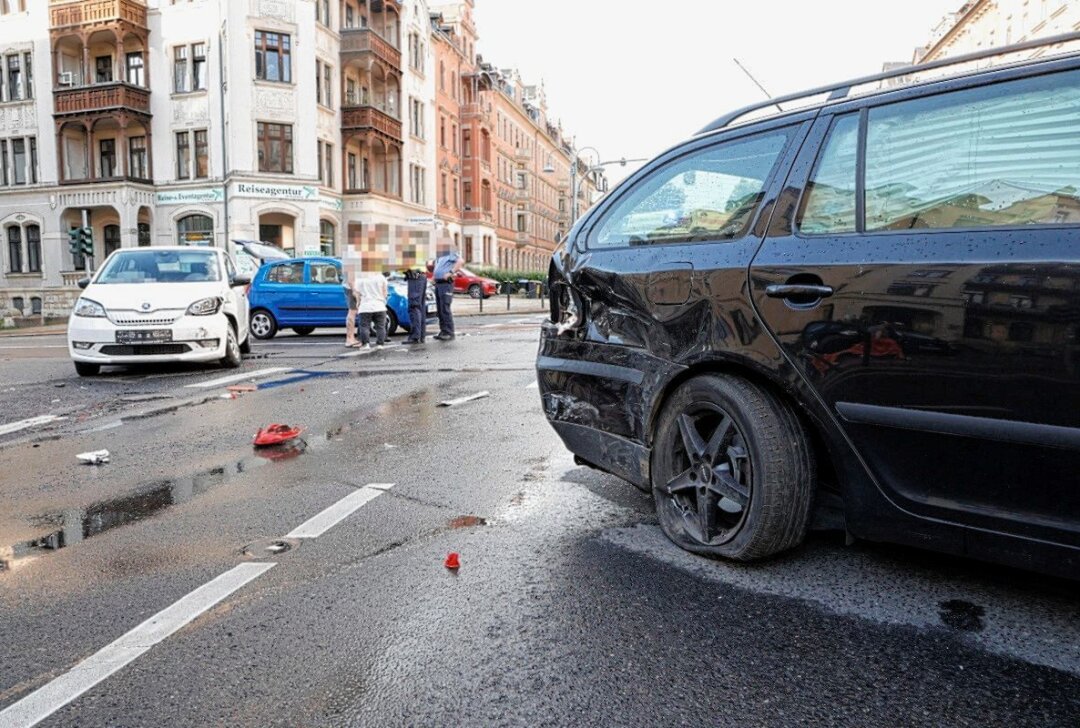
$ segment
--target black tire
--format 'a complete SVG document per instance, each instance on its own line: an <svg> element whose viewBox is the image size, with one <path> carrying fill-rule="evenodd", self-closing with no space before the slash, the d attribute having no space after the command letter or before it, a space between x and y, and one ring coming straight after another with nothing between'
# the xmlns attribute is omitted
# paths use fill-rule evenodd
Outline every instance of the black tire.
<svg viewBox="0 0 1080 728"><path fill-rule="evenodd" d="M473 284L468 287L468 295L473 299L479 299L483 296L482 291L482 287L478 284Z"/></svg>
<svg viewBox="0 0 1080 728"><path fill-rule="evenodd" d="M251 335L260 340L268 340L273 338L276 334L278 330L278 325L273 315L268 311L264 309L258 309L250 313L249 330Z"/></svg>
<svg viewBox="0 0 1080 728"><path fill-rule="evenodd" d="M292 327L292 331L298 336L304 337L309 335L315 331L315 327L307 326L303 326L301 327Z"/></svg>
<svg viewBox="0 0 1080 728"><path fill-rule="evenodd" d="M230 322L228 329L225 354L221 361L221 365L226 368L239 368L242 364L242 357L238 340L238 336L234 325Z"/></svg>
<svg viewBox="0 0 1080 728"><path fill-rule="evenodd" d="M687 381L672 394L660 415L655 432L651 471L654 498L661 527L674 544L694 553L740 561L751 561L766 558L799 545L807 534L816 477L812 451L802 425L790 407L765 390L734 376L706 375ZM691 444L697 453L690 457Z"/></svg>
<svg viewBox="0 0 1080 728"><path fill-rule="evenodd" d="M395 335L401 326L397 316L395 312L388 309L387 314L386 332L388 337Z"/></svg>
<svg viewBox="0 0 1080 728"><path fill-rule="evenodd" d="M75 370L80 377L89 377L98 375L100 371L100 365L91 363L79 362L77 360L74 364Z"/></svg>
<svg viewBox="0 0 1080 728"><path fill-rule="evenodd" d="M242 355L246 355L251 354L252 350L252 336L249 330L248 334L242 342L240 343L239 348Z"/></svg>

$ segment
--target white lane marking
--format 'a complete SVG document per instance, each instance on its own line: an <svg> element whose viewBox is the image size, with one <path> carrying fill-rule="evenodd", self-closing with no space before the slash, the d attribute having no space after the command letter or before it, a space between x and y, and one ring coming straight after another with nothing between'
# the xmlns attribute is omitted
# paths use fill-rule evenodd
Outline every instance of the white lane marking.
<svg viewBox="0 0 1080 728"><path fill-rule="evenodd" d="M526 389L537 388L539 387L538 382L539 381L535 380L526 385Z"/></svg>
<svg viewBox="0 0 1080 728"><path fill-rule="evenodd" d="M286 367L271 367L219 378L213 380L186 385L186 388L212 388L236 382L266 377L275 374L291 371L293 369Z"/></svg>
<svg viewBox="0 0 1080 728"><path fill-rule="evenodd" d="M68 419L65 417L50 415L45 415L10 423L4 425L0 425L0 435L6 435L26 429L43 425L58 421Z"/></svg>
<svg viewBox="0 0 1080 728"><path fill-rule="evenodd" d="M439 403L438 406L443 407L451 407L490 396L490 391L483 391L474 394L459 398L445 401Z"/></svg>
<svg viewBox="0 0 1080 728"><path fill-rule="evenodd" d="M370 484L351 493L296 528L285 537L287 538L317 538L367 503L391 488L395 484Z"/></svg>
<svg viewBox="0 0 1080 728"><path fill-rule="evenodd" d="M274 567L275 563L245 563L237 566L198 588L78 664L70 670L0 712L0 728L21 728L33 726L99 683L106 679L236 591Z"/></svg>
<svg viewBox="0 0 1080 728"><path fill-rule="evenodd" d="M346 358L357 357L367 355L374 353L375 349L361 349L356 351L340 354L338 358Z"/></svg>
<svg viewBox="0 0 1080 728"><path fill-rule="evenodd" d="M34 349L68 349L67 345L0 345L0 350L17 349L25 349L29 350Z"/></svg>

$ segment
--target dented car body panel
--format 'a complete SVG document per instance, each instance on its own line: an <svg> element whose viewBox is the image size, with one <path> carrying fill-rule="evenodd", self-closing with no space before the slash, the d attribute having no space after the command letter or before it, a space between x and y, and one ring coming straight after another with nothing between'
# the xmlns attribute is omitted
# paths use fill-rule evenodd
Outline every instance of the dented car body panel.
<svg viewBox="0 0 1080 728"><path fill-rule="evenodd" d="M551 319L542 329L537 366L543 412L568 448L584 462L650 490L654 426L667 397L683 382L699 373L720 372L753 380L793 405L816 443L822 506L841 504L843 528L856 537L925 547L1072 577L1080 577L1080 387L1080 276L1080 201L1033 192L991 185L978 196L963 197L959 213L941 202L928 219L931 230L891 228L867 232L867 202L858 203L856 230L811 235L799 227L825 151L843 119L854 133L852 193L866 194L867 135L873 145L875 120L902 110L920 123L940 107L977 108L984 95L998 108L1013 94L1038 108L1039 94L1080 78L1080 60L1072 58L1003 69L863 97L702 136L671 149L635 173L578 221L550 263ZM998 221L1005 214L1034 216L1023 230ZM982 224L968 227L957 215L970 215ZM701 187L718 202L702 205Z"/></svg>

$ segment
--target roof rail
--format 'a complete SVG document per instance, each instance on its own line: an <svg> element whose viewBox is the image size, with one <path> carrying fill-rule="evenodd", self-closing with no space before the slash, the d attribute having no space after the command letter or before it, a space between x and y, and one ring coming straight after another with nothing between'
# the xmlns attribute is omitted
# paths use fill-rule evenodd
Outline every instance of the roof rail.
<svg viewBox="0 0 1080 728"><path fill-rule="evenodd" d="M1066 42L1080 41L1080 30L1067 33L1023 42L1007 46L993 48L922 64L915 64L857 78L840 83L823 86L766 100L752 104L720 117L699 131L698 135L725 128L744 116L758 110L794 101L828 93L828 102L845 99L853 87L907 75L1023 51Z"/></svg>

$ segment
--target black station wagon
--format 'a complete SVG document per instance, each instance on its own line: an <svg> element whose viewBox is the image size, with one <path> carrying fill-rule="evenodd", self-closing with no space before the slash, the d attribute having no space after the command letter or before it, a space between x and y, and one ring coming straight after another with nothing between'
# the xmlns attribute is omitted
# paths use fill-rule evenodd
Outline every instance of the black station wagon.
<svg viewBox="0 0 1080 728"><path fill-rule="evenodd" d="M579 462L619 476L654 494L660 525L671 540L693 552L749 562L798 546L811 526L844 529L851 537L913 545L1080 578L1080 53L985 68L975 62L1004 50L899 70L798 94L730 114L643 167L576 223L550 265L551 319L543 328L537 364L544 413ZM1072 34L1007 49L1015 53L1080 37Z"/></svg>

